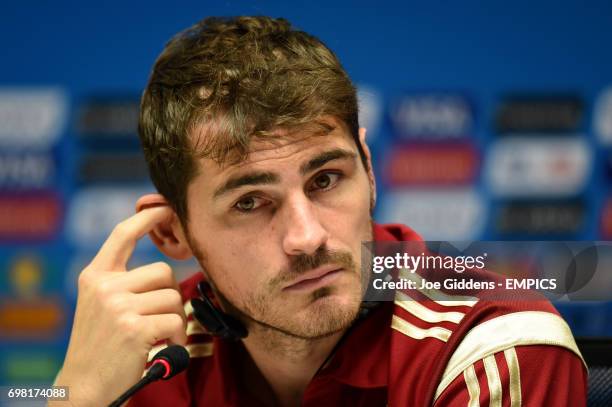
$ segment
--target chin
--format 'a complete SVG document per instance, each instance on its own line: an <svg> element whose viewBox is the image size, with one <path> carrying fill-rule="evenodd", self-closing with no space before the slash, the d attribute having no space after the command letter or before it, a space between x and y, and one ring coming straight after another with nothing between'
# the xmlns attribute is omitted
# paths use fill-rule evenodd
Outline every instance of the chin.
<svg viewBox="0 0 612 407"><path fill-rule="evenodd" d="M296 336L313 339L328 336L346 329L351 325L357 316L361 302L360 297L349 293L339 293L331 287L323 287L312 292L309 303L306 308L296 314L291 331L295 332Z"/></svg>
<svg viewBox="0 0 612 407"><path fill-rule="evenodd" d="M264 329L271 329L293 337L310 340L327 337L344 330L351 326L358 314L362 299L361 284L356 278L337 284L321 287L299 296L275 297L276 301L267 301L267 299L255 300L250 302L251 306L246 308L244 315L248 315L251 322L249 329L253 329L257 326ZM252 325L254 321L256 325Z"/></svg>

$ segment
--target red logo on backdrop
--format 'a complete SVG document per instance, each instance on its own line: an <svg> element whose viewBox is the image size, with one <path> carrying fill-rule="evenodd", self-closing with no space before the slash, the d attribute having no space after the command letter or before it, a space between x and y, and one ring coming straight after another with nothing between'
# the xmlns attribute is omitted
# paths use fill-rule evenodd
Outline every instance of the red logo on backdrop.
<svg viewBox="0 0 612 407"><path fill-rule="evenodd" d="M29 301L19 300L6 300L0 301L0 339L21 339L25 338L42 340L52 338L59 334L63 328L66 320L66 315L60 303L57 299L37 299Z"/></svg>
<svg viewBox="0 0 612 407"><path fill-rule="evenodd" d="M0 196L0 240L36 240L52 238L58 230L60 225L62 210L60 201L56 194L52 193L43 193L45 194L11 195Z"/></svg>
<svg viewBox="0 0 612 407"><path fill-rule="evenodd" d="M457 184L465 184L473 181L477 174L479 164L478 153L472 145L466 144L435 144L433 145L414 145L402 146L392 151L386 165L384 174L388 183L395 186L402 185Z"/></svg>

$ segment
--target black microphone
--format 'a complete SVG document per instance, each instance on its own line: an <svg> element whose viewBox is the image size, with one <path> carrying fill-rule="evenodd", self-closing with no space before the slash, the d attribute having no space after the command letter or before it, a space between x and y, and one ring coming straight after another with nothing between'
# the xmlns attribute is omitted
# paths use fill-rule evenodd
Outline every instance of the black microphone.
<svg viewBox="0 0 612 407"><path fill-rule="evenodd" d="M189 362L189 355L186 349L179 345L172 345L162 350L155 355L151 366L144 377L137 383L129 389L116 400L108 406L111 407L119 407L124 403L138 391L150 383L160 379L167 380L186 369Z"/></svg>

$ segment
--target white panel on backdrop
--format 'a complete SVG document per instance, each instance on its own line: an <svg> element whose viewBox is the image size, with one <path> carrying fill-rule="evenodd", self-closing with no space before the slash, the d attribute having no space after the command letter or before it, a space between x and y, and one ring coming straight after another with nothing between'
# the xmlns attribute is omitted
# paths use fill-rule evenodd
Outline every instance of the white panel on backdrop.
<svg viewBox="0 0 612 407"><path fill-rule="evenodd" d="M481 236L486 220L486 214L485 203L473 188L451 188L447 189L406 189L391 191L384 194L379 220L383 223L403 223L412 228L426 240L472 240L477 239Z"/></svg>
<svg viewBox="0 0 612 407"><path fill-rule="evenodd" d="M492 146L486 159L485 176L492 193L498 196L509 197L538 197L542 198L568 196L580 193L585 186L591 171L592 161L592 152L586 141L579 136L553 137L546 136L541 137L531 136L501 138Z"/></svg>
<svg viewBox="0 0 612 407"><path fill-rule="evenodd" d="M391 117L396 135L401 139L413 140L418 139L431 141L436 140L462 138L471 135L474 122L474 112L467 98L460 94L430 92L432 93L410 94L405 95L391 106Z"/></svg>
<svg viewBox="0 0 612 407"><path fill-rule="evenodd" d="M23 147L43 149L53 146L63 131L67 122L68 110L68 104L65 92L58 88L0 88L0 147L7 147L16 148Z"/></svg>
<svg viewBox="0 0 612 407"><path fill-rule="evenodd" d="M132 187L90 187L77 192L70 205L66 223L66 232L68 240L77 248L86 249L98 248L106 239L115 226L121 221L135 214L135 204L140 196L151 191ZM146 245L150 244L149 239L143 239L142 243Z"/></svg>

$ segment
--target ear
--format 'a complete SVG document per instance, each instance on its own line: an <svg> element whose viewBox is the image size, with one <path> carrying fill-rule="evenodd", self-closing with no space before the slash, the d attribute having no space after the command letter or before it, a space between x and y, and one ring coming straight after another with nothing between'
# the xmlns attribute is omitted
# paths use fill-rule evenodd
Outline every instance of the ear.
<svg viewBox="0 0 612 407"><path fill-rule="evenodd" d="M372 198L371 207L373 208L375 205L377 197L376 190L376 182L373 170L371 155L369 148L366 142L366 128L361 127L359 130L359 140L366 157L368 165L367 171L371 190L372 192Z"/></svg>
<svg viewBox="0 0 612 407"><path fill-rule="evenodd" d="M155 226L149 234L150 238L159 250L165 255L176 260L186 260L192 257L193 255L178 217L173 210L172 216ZM170 206L163 196L159 194L148 194L139 198L136 205L136 211L139 212L144 209L157 206Z"/></svg>

